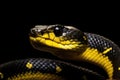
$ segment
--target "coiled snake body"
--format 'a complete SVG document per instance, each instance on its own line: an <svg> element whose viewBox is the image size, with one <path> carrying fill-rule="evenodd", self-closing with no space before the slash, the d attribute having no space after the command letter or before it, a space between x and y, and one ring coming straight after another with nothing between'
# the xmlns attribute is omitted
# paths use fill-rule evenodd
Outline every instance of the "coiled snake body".
<svg viewBox="0 0 120 80"><path fill-rule="evenodd" d="M115 79L116 80L120 80L120 49L115 43L108 39L102 36L95 34L83 32L76 28L72 26L67 26L56 24L58 25L38 25L31 29L30 36L30 41L32 45L34 48L39 50L44 51L51 53L61 59L62 61L57 60L53 60L41 58L36 59L36 58L21 60L11 61L7 63L0 65L0 76L1 80L90 80L104 80L108 79L111 80ZM74 62L79 63L79 62L86 63L90 63L90 65L96 66L103 69L107 75L107 76L101 73L96 70L90 68L90 66L84 66L73 64Z"/></svg>

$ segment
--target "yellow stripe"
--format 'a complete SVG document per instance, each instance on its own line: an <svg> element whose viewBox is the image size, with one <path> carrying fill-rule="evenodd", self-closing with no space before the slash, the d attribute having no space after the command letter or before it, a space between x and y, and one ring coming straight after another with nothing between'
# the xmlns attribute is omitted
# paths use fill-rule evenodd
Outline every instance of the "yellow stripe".
<svg viewBox="0 0 120 80"><path fill-rule="evenodd" d="M77 57L73 58L76 60L82 60L93 63L103 68L107 73L110 79L111 80L112 80L113 74L113 70L114 72L112 63L107 56L103 55L103 53L101 53L96 49L92 48L91 50L91 48L87 48L85 52L81 54ZM110 50L110 49L109 48L109 50Z"/></svg>
<svg viewBox="0 0 120 80"><path fill-rule="evenodd" d="M36 72L36 73L31 71L29 72L28 72L16 75L8 78L7 80L64 80L62 77L54 74L46 73Z"/></svg>
<svg viewBox="0 0 120 80"><path fill-rule="evenodd" d="M112 51L112 47L111 47L107 49L102 53L104 54L108 53L111 49Z"/></svg>
<svg viewBox="0 0 120 80"><path fill-rule="evenodd" d="M77 47L80 47L84 45L80 44L82 45L79 45L79 42L74 42L76 41L71 42L67 40L68 41L62 41L58 43L56 43L58 42L53 40L58 40L59 41L61 39L56 38L56 37L52 40L46 39L42 37L38 36L40 37L33 38L35 37L30 37L30 40L36 42L38 42L39 45L39 43L42 44L40 43L47 45L45 46L49 46L54 47L59 49L63 49L67 50L68 49L77 49ZM52 36L51 39L53 38ZM47 34L46 33L46 35L47 35ZM34 44L33 43L33 45L34 45Z"/></svg>

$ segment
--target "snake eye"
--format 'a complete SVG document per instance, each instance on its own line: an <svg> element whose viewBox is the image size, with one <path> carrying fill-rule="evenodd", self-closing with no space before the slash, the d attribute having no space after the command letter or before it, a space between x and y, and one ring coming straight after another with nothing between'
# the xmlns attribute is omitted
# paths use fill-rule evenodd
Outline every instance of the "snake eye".
<svg viewBox="0 0 120 80"><path fill-rule="evenodd" d="M54 27L54 34L57 36L61 36L62 35L64 26L58 25Z"/></svg>

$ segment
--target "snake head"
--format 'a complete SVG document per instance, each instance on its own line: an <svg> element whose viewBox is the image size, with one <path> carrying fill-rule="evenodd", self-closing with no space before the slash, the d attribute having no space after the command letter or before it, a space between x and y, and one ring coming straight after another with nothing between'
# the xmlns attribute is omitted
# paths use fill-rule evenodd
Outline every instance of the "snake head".
<svg viewBox="0 0 120 80"><path fill-rule="evenodd" d="M88 44L87 39L83 32L76 28L72 26L66 26L58 24L54 25L37 25L33 28L30 31L29 38L30 36L30 41L34 48L42 51L45 51L53 53L60 53L64 51L67 52L69 52L70 55L70 51L72 52L76 52L78 51L79 53L84 51L87 48L85 48Z"/></svg>

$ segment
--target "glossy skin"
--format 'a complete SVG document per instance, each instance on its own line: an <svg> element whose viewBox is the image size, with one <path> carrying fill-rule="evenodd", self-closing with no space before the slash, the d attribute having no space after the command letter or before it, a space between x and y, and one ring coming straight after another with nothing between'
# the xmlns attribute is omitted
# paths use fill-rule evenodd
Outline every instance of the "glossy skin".
<svg viewBox="0 0 120 80"><path fill-rule="evenodd" d="M48 80L52 80L50 79L57 80L83 80L105 80L105 78L111 80L115 79L116 80L120 80L120 50L118 46L115 43L108 39L102 36L95 34L83 32L76 28L72 26L54 25L39 25L31 29L30 36L30 41L33 47L36 49L43 51L49 52L58 57L62 59L62 62L48 59L31 59L19 60L10 62L0 65L0 78L1 80L5 80L8 78L16 80L20 78L27 78L31 80L35 80L33 79L40 80L38 79L46 80L46 75L48 78L48 75L47 74L43 75L43 73L51 73L55 75L51 75L50 75ZM90 68L90 65L86 67L85 65L83 68L83 66L71 64L71 62L74 63L72 62L77 61L79 64L79 61L84 61L88 63L92 64L93 67L97 65L98 66L105 70L107 74L107 77L103 74L100 73L96 70ZM69 61L67 62L63 62L67 60ZM35 77L35 76L40 77L38 78ZM18 76L19 77L14 77L14 76ZM40 76L38 76L39 73ZM41 76L43 76L45 77L41 77ZM83 77L80 76L85 76ZM21 73L22 71L22 75ZM79 77L78 75L79 73Z"/></svg>
<svg viewBox="0 0 120 80"><path fill-rule="evenodd" d="M104 60L105 58L108 62L104 64L101 64L104 62L100 62L98 63L93 59L88 59L87 61L95 64L100 66L104 68L104 65L108 63L109 63L106 67L105 69L108 74L109 78L112 79L120 79L120 69L119 71L120 65L120 49L115 43L108 39L102 36L96 34L88 33L83 32L76 28L72 26L54 25L39 25L41 26L37 26L31 29L32 30L32 34L34 34L34 36L30 37L30 38L32 42L31 42L34 48L36 48L36 49L49 52L56 56L57 56L62 59L75 60L80 60L80 57L77 56L85 52L87 48L90 48L97 49L97 54L102 53L99 55L103 55L99 58L101 59L105 62ZM108 68L111 64L111 67L109 67L114 69L110 69L111 71L110 73ZM44 37L44 33L48 33L46 34L50 36ZM52 43L57 41L59 42L57 43L62 45L56 45L56 43ZM37 46L34 45L37 44L33 42L37 42L38 40ZM52 41L48 41L47 43L47 39L49 39ZM73 42L77 44L73 45L72 43ZM58 38L59 36L59 39L55 40L55 38ZM39 45L43 45L44 47L40 48L42 47ZM70 43L67 46L65 45L68 43ZM62 39L62 41L60 37L64 37ZM64 54L60 54L63 52L64 52ZM68 40L70 41L68 42L66 41ZM43 48L46 47L47 45L47 48ZM52 32L49 31L52 30ZM106 59L107 57L109 59ZM72 42L71 41L72 38ZM73 54L74 52L74 56ZM34 41L35 40L37 41ZM50 43L52 44L49 44ZM91 56L92 58L92 55Z"/></svg>
<svg viewBox="0 0 120 80"><path fill-rule="evenodd" d="M79 67L69 63L56 60L52 60L43 58L30 58L32 59L27 59L12 61L9 62L1 65L0 68L0 80L9 80L7 79L12 80L75 80L73 79L78 80L86 80L82 77L85 76L87 76L88 80L90 77L90 80L92 79L93 80L104 80L105 78L105 77L100 75L100 74L97 73L79 66Z"/></svg>
<svg viewBox="0 0 120 80"><path fill-rule="evenodd" d="M102 52L108 48L112 48L110 51L105 54L105 56L108 56L109 60L112 61L113 66L114 68L113 77L114 79L118 79L119 80L120 78L120 69L119 71L120 65L120 49L115 43L108 39L102 36L96 34L86 33L86 35L88 38L89 45L94 48L96 48L101 52Z"/></svg>

